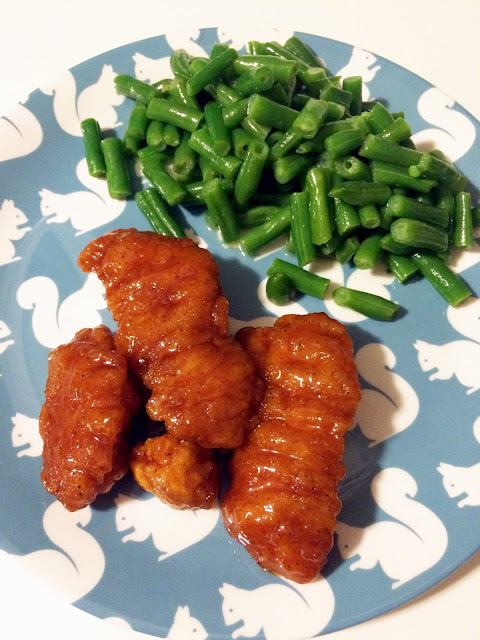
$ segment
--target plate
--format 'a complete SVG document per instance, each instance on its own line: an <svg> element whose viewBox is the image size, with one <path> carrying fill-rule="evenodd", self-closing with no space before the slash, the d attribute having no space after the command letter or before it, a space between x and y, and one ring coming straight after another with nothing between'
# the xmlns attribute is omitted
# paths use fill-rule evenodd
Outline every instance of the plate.
<svg viewBox="0 0 480 640"><path fill-rule="evenodd" d="M219 263L223 289L230 302L232 329L250 322L271 323L280 314L324 311L348 325L364 393L354 428L347 434L345 457L347 472L339 490L343 503L335 545L320 578L310 585L296 585L261 571L243 548L227 536L217 509L198 513L173 511L135 485L129 475L85 510L70 515L40 484L41 448L37 422L46 378L48 352L83 327L104 323L114 328L98 280L81 272L76 265L77 255L89 241L115 227L149 228L133 202L110 201L103 182L87 176L79 122L90 115L122 136L131 105L113 90L113 75L126 72L149 82L168 75L171 50L181 47L202 56L218 39L240 49L250 39L283 41L293 33L242 31L218 28L152 38L117 48L85 62L38 90L0 122L0 291L0 407L2 423L0 434L0 548L59 589L62 598L95 615L153 635L188 638L256 637L295 640L341 629L382 614L421 594L456 569L479 548L480 508L479 482L480 462L480 301L476 298L457 309L449 308L426 281L414 279L403 287L381 268L372 274L323 260L310 267L338 284L371 290L399 302L404 312L392 323L380 323L335 306L331 299L298 298L287 307L276 307L265 300L265 272L274 256L292 260L282 247L272 246L256 259L245 258L238 249L226 249L195 209L178 208L178 215L188 234L207 246ZM332 74L363 76L365 97L382 99L391 111L404 111L419 147L436 146L451 156L469 180L475 203L478 199L480 147L473 143L480 133L480 125L462 107L416 75L372 53L314 35L298 34L322 57ZM454 267L478 295L480 248L477 239L475 248L456 257Z"/></svg>

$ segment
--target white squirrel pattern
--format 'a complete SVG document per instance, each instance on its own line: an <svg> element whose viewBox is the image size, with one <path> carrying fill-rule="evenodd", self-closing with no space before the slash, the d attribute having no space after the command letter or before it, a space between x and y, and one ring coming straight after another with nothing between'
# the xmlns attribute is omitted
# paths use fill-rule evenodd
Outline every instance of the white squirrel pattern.
<svg viewBox="0 0 480 640"><path fill-rule="evenodd" d="M337 523L337 545L343 559L358 558L350 564L350 570L362 569L369 570L379 564L386 575L393 580L392 589L396 589L432 567L443 557L448 543L448 532L441 520L427 507L413 499L417 492L418 487L412 476L401 468L388 468L380 471L372 480L371 491L376 504L387 514L399 522L379 521L365 527L352 526L341 522Z"/></svg>
<svg viewBox="0 0 480 640"><path fill-rule="evenodd" d="M426 122L433 124L436 128L428 128L414 134L412 139L419 151L428 151L437 148L447 155L453 163L467 153L474 143L476 136L475 127L468 117L453 109L455 102L437 88L433 87L423 92L418 101L417 108L420 115Z"/></svg>
<svg viewBox="0 0 480 640"><path fill-rule="evenodd" d="M267 584L252 590L245 590L224 582L219 591L223 598L222 610L226 626L232 625L243 619L243 625L232 631L232 638L247 637L257 637L263 630L266 640L306 640L321 632L329 622L333 614L335 603L334 594L326 579L320 576L314 582L307 584L298 584L285 579L286 584Z"/></svg>
<svg viewBox="0 0 480 640"><path fill-rule="evenodd" d="M75 79L71 71L66 71L49 86L44 86L39 89L47 95L53 95L53 108L56 119L60 127L67 133L73 136L81 137L82 133L80 124L84 118L94 118L99 122L101 129L112 129L120 125L114 107L123 103L125 96L117 93L114 83L114 78L116 74L111 65L105 64L97 81L84 89L77 97L77 88Z"/></svg>
<svg viewBox="0 0 480 640"><path fill-rule="evenodd" d="M91 177L88 172L86 160L82 159L77 165L76 170L77 177L81 184L89 190L76 191L65 194L59 194L44 188L39 191L41 213L47 223L56 223L60 224L70 221L72 225L77 231L76 236L102 226L117 218L125 209L126 201L113 199L109 196L106 180Z"/></svg>
<svg viewBox="0 0 480 640"><path fill-rule="evenodd" d="M21 413L16 413L11 419L13 426L11 437L13 447L23 447L17 454L18 457L26 456L33 457L37 457L42 454L43 446L43 441L39 432L39 422L37 418L31 418Z"/></svg>
<svg viewBox="0 0 480 640"><path fill-rule="evenodd" d="M466 337L474 341L458 340L442 345L437 345L418 340L413 344L419 353L418 357L419 363L423 371L438 369L429 376L429 380L446 380L455 375L459 382L467 388L467 396L480 389L480 299L473 297L458 307L449 307L447 311L447 318L453 328Z"/></svg>
<svg viewBox="0 0 480 640"><path fill-rule="evenodd" d="M69 603L74 603L87 594L98 584L104 572L105 566L105 560L103 552L96 539L89 533L83 529L91 520L91 510L89 506L72 513L67 511L60 502L55 501L45 509L43 520L43 527L47 536L61 551L53 549L41 549L25 555L15 556L26 569L41 575L51 576L52 584L58 592L59 598ZM0 551L4 555L6 551Z"/></svg>
<svg viewBox="0 0 480 640"><path fill-rule="evenodd" d="M283 44L285 41L294 35L293 30L281 29L277 29L257 27L252 25L247 28L243 28L235 26L219 27L217 30L217 39L219 43L229 44L233 48L239 50L243 48L249 41L256 40L262 42L277 41Z"/></svg>
<svg viewBox="0 0 480 640"><path fill-rule="evenodd" d="M393 371L396 361L394 353L385 345L378 343L370 343L360 348L356 354L355 359L359 375L376 389L362 389L362 397L356 412L356 421L363 434L372 441L368 444L371 447L401 432L410 426L417 417L419 409L419 400L415 391L405 379Z"/></svg>
<svg viewBox="0 0 480 640"><path fill-rule="evenodd" d="M88 274L82 287L68 296L60 305L57 284L46 276L36 276L23 282L17 290L17 301L21 308L28 310L33 310L32 319L32 326L35 337L40 344L51 349L71 340L77 331L83 328L92 328L102 323L102 317L98 311L107 308L104 296L104 287L95 274Z"/></svg>
<svg viewBox="0 0 480 640"><path fill-rule="evenodd" d="M199 45L197 41L200 36L200 29L191 29L193 30L173 32L165 35L167 42L173 51L177 49L184 49L191 55L197 57L208 57L207 52Z"/></svg>
<svg viewBox="0 0 480 640"><path fill-rule="evenodd" d="M370 98L370 92L366 83L370 82L375 76L380 69L380 65L374 65L377 59L372 53L357 47L353 47L349 62L334 74L343 78L358 75L362 77L362 97L363 101L368 101Z"/></svg>
<svg viewBox="0 0 480 640"><path fill-rule="evenodd" d="M32 153L41 145L43 138L43 130L36 116L26 107L19 103L7 116L0 118L0 138L2 141L0 148L0 162L26 156Z"/></svg>
<svg viewBox="0 0 480 640"><path fill-rule="evenodd" d="M207 632L199 620L193 617L190 613L188 606L179 606L176 611L173 624L168 633L165 640L205 640L209 637ZM115 617L104 618L104 621L123 629L132 629L131 625L123 618ZM142 634L142 640L156 640L156 636Z"/></svg>
<svg viewBox="0 0 480 640"><path fill-rule="evenodd" d="M172 75L170 64L170 56L163 57L156 59L148 57L140 53L136 52L132 58L135 64L134 70L135 76L137 79L147 83L153 83L168 77Z"/></svg>
<svg viewBox="0 0 480 640"><path fill-rule="evenodd" d="M8 347L14 344L14 340L12 339L4 340L12 334L9 328L6 323L0 320L0 355L4 353Z"/></svg>
<svg viewBox="0 0 480 640"><path fill-rule="evenodd" d="M14 201L5 199L0 208L0 266L22 259L21 256L16 255L16 250L13 241L19 240L23 238L27 232L31 231L31 227L27 226L23 226L28 222L27 216L19 208L15 207Z"/></svg>
<svg viewBox="0 0 480 640"><path fill-rule="evenodd" d="M115 502L117 508L116 517L116 525L119 532L134 529L123 536L122 542L143 542L151 536L156 547L161 553L157 560L161 561L191 546L206 537L213 529L217 523L220 513L217 505L208 510L201 509L193 510L177 510L165 504L155 497L140 500L120 493Z"/></svg>
<svg viewBox="0 0 480 640"><path fill-rule="evenodd" d="M465 467L455 466L447 463L441 462L437 468L439 472L443 477L443 485L449 497L454 498L467 494L456 504L460 508L467 506L480 506L480 462L470 467ZM480 444L480 416L474 423L473 430L476 439Z"/></svg>

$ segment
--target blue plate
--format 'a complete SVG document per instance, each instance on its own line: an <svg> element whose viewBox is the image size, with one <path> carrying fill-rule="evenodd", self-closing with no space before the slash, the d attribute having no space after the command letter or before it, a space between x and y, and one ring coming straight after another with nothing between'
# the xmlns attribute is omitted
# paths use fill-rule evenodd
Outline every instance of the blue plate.
<svg viewBox="0 0 480 640"><path fill-rule="evenodd" d="M206 29L195 33L156 37L115 49L81 64L37 92L0 123L0 290L0 404L1 410L0 547L60 587L64 599L101 618L122 618L124 625L154 635L199 638L260 637L294 640L340 629L382 614L417 596L452 572L479 548L480 512L480 301L476 298L457 309L450 308L425 280L415 278L404 287L382 268L371 274L323 260L310 267L335 283L376 292L399 302L404 312L392 323L375 322L334 305L331 299L298 298L287 307L276 307L265 300L265 274L273 255L293 260L280 245L271 247L256 259L245 258L237 248L226 249L197 210L178 207L178 216L190 236L197 236L218 260L224 291L231 303L232 329L255 319L258 324L271 324L276 316L289 312L326 311L349 326L364 392L355 427L347 434L345 460L348 471L340 489L343 502L336 543L320 579L310 585L295 585L261 571L241 546L228 537L216 508L208 512L177 512L166 507L126 477L111 492L80 512L70 514L46 492L38 479L42 464L38 422L50 349L70 339L78 329L103 322L113 327L98 280L81 272L75 264L80 251L92 239L116 227L149 228L134 203L109 200L104 182L88 177L78 122L86 116L96 117L102 125L122 136L132 103L115 94L112 81L116 73L134 74L149 82L169 75L168 58L174 48L185 47L197 56L208 52L217 38L240 49L249 38L285 40L291 33L264 33ZM469 179L474 202L478 201L480 159L479 124L457 104L418 76L369 52L316 36L300 34L336 75L363 75L365 97L382 99L391 111L404 111L419 147L437 146L448 154ZM454 267L478 295L480 248L477 241L474 249L455 257Z"/></svg>

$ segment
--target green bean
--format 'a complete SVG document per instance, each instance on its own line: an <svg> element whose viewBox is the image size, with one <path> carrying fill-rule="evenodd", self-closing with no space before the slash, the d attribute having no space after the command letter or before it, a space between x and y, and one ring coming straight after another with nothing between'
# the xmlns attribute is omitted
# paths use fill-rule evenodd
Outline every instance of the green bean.
<svg viewBox="0 0 480 640"><path fill-rule="evenodd" d="M331 85L330 85L320 90L320 99L337 103L345 107L346 111L349 109L352 97L352 94L349 92Z"/></svg>
<svg viewBox="0 0 480 640"><path fill-rule="evenodd" d="M241 126L247 133L253 137L263 141L267 138L270 132L271 128L258 123L252 118L247 116L240 122Z"/></svg>
<svg viewBox="0 0 480 640"><path fill-rule="evenodd" d="M290 51L283 46L276 42L270 41L265 44L265 50L266 54L270 54L278 57L281 59L289 60L297 63L298 65L297 76L300 82L304 83L304 76L306 72L310 69L310 65Z"/></svg>
<svg viewBox="0 0 480 640"><path fill-rule="evenodd" d="M410 126L402 116L396 119L379 133L378 132L378 137L393 143L399 143L409 138L412 134Z"/></svg>
<svg viewBox="0 0 480 640"><path fill-rule="evenodd" d="M253 140L248 147L247 154L240 168L236 179L234 191L234 204L238 207L243 209L256 191L262 175L263 169L269 154L269 147L265 142L258 140Z"/></svg>
<svg viewBox="0 0 480 640"><path fill-rule="evenodd" d="M205 201L203 195L203 187L206 181L204 180L195 182L185 183L184 187L187 193L182 203L194 206L197 205L204 205ZM233 193L233 181L229 179L220 178L220 183L224 192L229 195Z"/></svg>
<svg viewBox="0 0 480 640"><path fill-rule="evenodd" d="M266 55L265 43L264 43L254 40L247 42L247 46L246 48L248 53L252 55Z"/></svg>
<svg viewBox="0 0 480 640"><path fill-rule="evenodd" d="M395 255L405 256L409 255L415 251L414 247L408 246L395 241L391 233L388 233L382 237L381 241L381 245L384 250Z"/></svg>
<svg viewBox="0 0 480 640"><path fill-rule="evenodd" d="M110 197L119 200L123 200L132 195L131 183L127 167L123 140L118 138L111 137L101 140L101 148L105 161L107 186Z"/></svg>
<svg viewBox="0 0 480 640"><path fill-rule="evenodd" d="M184 238L185 234L179 223L175 220L169 211L165 202L157 191L153 188L146 189L135 194L135 199L140 209L150 223L153 229L158 233L165 235L170 235L177 238Z"/></svg>
<svg viewBox="0 0 480 640"><path fill-rule="evenodd" d="M171 124L193 133L198 127L203 118L202 112L172 101L158 98L153 98L149 103L147 109L147 116L149 119L158 120L162 122Z"/></svg>
<svg viewBox="0 0 480 640"><path fill-rule="evenodd" d="M215 178L203 184L203 197L209 213L215 224L220 230L224 242L228 244L237 240L239 235L239 229L235 215L229 198L223 189L220 178Z"/></svg>
<svg viewBox="0 0 480 640"><path fill-rule="evenodd" d="M247 115L248 112L249 98L245 98L235 102L228 106L223 108L222 113L225 123L228 128L232 128L238 126Z"/></svg>
<svg viewBox="0 0 480 640"><path fill-rule="evenodd" d="M346 155L335 160L334 169L337 174L342 177L349 180L361 180L368 181L372 179L371 169L368 165L355 156L351 155Z"/></svg>
<svg viewBox="0 0 480 640"><path fill-rule="evenodd" d="M294 81L299 67L299 63L294 61L286 60L270 55L240 55L233 63L234 68L237 73L241 73L253 67L264 66L268 66L271 70L274 76L274 81L287 86Z"/></svg>
<svg viewBox="0 0 480 640"><path fill-rule="evenodd" d="M322 126L315 137L300 144L297 149L297 153L304 154L302 153L322 152L325 148L325 141L327 137L339 131L343 131L349 129L353 129L353 122L350 120L340 120L326 123Z"/></svg>
<svg viewBox="0 0 480 640"><path fill-rule="evenodd" d="M143 103L147 105L154 98L159 95L159 92L151 85L145 83L131 76L123 74L115 76L114 82L117 93Z"/></svg>
<svg viewBox="0 0 480 640"><path fill-rule="evenodd" d="M360 244L360 242L357 236L349 236L339 244L335 250L335 257L337 261L343 264L347 263L352 259Z"/></svg>
<svg viewBox="0 0 480 640"><path fill-rule="evenodd" d="M248 108L248 115L260 124L282 130L287 131L293 124L299 113L291 108L274 102L258 94L249 97Z"/></svg>
<svg viewBox="0 0 480 640"><path fill-rule="evenodd" d="M335 253L337 249L342 243L342 238L335 232L330 239L330 240L325 243L319 247L320 251L323 255L330 256Z"/></svg>
<svg viewBox="0 0 480 640"><path fill-rule="evenodd" d="M368 229L373 229L379 227L381 220L381 218L377 208L373 203L369 205L365 205L358 208L358 213L361 226Z"/></svg>
<svg viewBox="0 0 480 640"><path fill-rule="evenodd" d="M243 235L240 242L243 251L248 254L253 254L261 247L275 239L287 230L290 225L291 219L291 214L290 207L284 207L262 224L252 229Z"/></svg>
<svg viewBox="0 0 480 640"><path fill-rule="evenodd" d="M106 174L105 160L103 154L101 146L101 133L99 124L97 120L93 118L89 118L82 120L81 125L87 165L89 174L94 177L104 177Z"/></svg>
<svg viewBox="0 0 480 640"><path fill-rule="evenodd" d="M129 138L138 141L145 141L148 122L146 114L147 107L144 103L137 101L134 105L130 113L125 133L125 138Z"/></svg>
<svg viewBox="0 0 480 640"><path fill-rule="evenodd" d="M360 269L373 269L382 256L383 250L381 243L382 234L376 233L365 238L360 244L353 257L354 264Z"/></svg>
<svg viewBox="0 0 480 640"><path fill-rule="evenodd" d="M384 105L379 102L376 102L373 107L368 113L367 119L373 131L373 133L377 134L382 132L394 122L394 118L389 112Z"/></svg>
<svg viewBox="0 0 480 640"><path fill-rule="evenodd" d="M434 179L450 188L456 193L460 192L465 188L467 180L451 163L445 162L437 157L429 153L421 153L416 163L412 162L409 171L412 176L422 175Z"/></svg>
<svg viewBox="0 0 480 640"><path fill-rule="evenodd" d="M380 296L353 289L343 287L339 287L333 291L333 301L340 306L349 308L375 320L391 321L399 309L399 305Z"/></svg>
<svg viewBox="0 0 480 640"><path fill-rule="evenodd" d="M198 157L195 151L189 146L190 134L185 130L182 135L182 139L180 143L175 149L173 157L173 169L178 176L183 180L187 180L191 176L193 171L197 164Z"/></svg>
<svg viewBox="0 0 480 640"><path fill-rule="evenodd" d="M289 51L312 67L320 67L321 65L318 59L313 52L301 39L296 36L293 36L285 42L285 48Z"/></svg>
<svg viewBox="0 0 480 640"><path fill-rule="evenodd" d="M232 142L234 155L243 161L245 159L248 149L248 145L253 139L252 135L251 135L244 129L240 127L232 129Z"/></svg>
<svg viewBox="0 0 480 640"><path fill-rule="evenodd" d="M280 212L281 207L272 205L258 205L260 206L255 206L237 215L237 218L240 228L247 228L256 227L264 223Z"/></svg>
<svg viewBox="0 0 480 640"><path fill-rule="evenodd" d="M205 156L200 155L198 159L198 163L203 181L206 182L214 178L219 177L219 172L213 167Z"/></svg>
<svg viewBox="0 0 480 640"><path fill-rule="evenodd" d="M308 171L305 182L306 189L309 196L309 205L312 233L312 239L315 245L323 245L331 239L333 231L333 224L331 208L331 203L328 197L328 191L330 184L330 174L328 170L321 167L313 167Z"/></svg>
<svg viewBox="0 0 480 640"><path fill-rule="evenodd" d="M449 214L447 210L436 207L420 202L413 198L397 194L391 196L386 204L386 213L393 218L410 218L434 224L439 226L445 229L448 225L449 221Z"/></svg>
<svg viewBox="0 0 480 640"><path fill-rule="evenodd" d="M364 142L357 154L368 159L382 161L405 167L409 167L419 162L422 155L420 152L406 148L400 145L390 142L372 134L368 134Z"/></svg>
<svg viewBox="0 0 480 640"><path fill-rule="evenodd" d="M143 168L143 172L152 185L166 201L170 206L178 204L183 200L186 194L185 190L162 166L151 163L146 163Z"/></svg>
<svg viewBox="0 0 480 640"><path fill-rule="evenodd" d="M321 67L309 67L302 75L302 81L305 87L306 95L311 97L318 98L322 87L323 81L327 76L326 70Z"/></svg>
<svg viewBox="0 0 480 640"><path fill-rule="evenodd" d="M448 246L448 236L446 232L438 227L417 219L405 218L401 218L391 223L390 232L394 240L398 243L421 249L427 249L439 253L447 250Z"/></svg>
<svg viewBox="0 0 480 640"><path fill-rule="evenodd" d="M277 159L273 162L272 166L275 179L279 184L285 185L312 165L312 158L308 156L302 156L295 154L290 154Z"/></svg>
<svg viewBox="0 0 480 640"><path fill-rule="evenodd" d="M173 73L175 77L181 78L184 80L188 80L191 75L190 68L190 64L192 59L190 55L186 50L182 49L178 49L172 52L170 59L170 66Z"/></svg>
<svg viewBox="0 0 480 640"><path fill-rule="evenodd" d="M187 93L186 86L186 81L181 78L177 78L173 83L170 92L170 96L174 101L184 105L185 106L196 110L200 110L201 108L197 99L195 96L191 96Z"/></svg>
<svg viewBox="0 0 480 640"><path fill-rule="evenodd" d="M159 151L163 151L167 145L164 136L164 124L157 120L151 120L147 126L146 135L146 142L148 147L155 149Z"/></svg>
<svg viewBox="0 0 480 640"><path fill-rule="evenodd" d="M213 167L214 169L227 178L233 179L236 175L242 163L239 159L232 155L220 156L214 151L211 139L207 131L202 129L193 133L189 142L190 146L201 156L205 157Z"/></svg>
<svg viewBox="0 0 480 640"><path fill-rule="evenodd" d="M209 60L206 64L187 80L186 85L187 93L192 96L197 94L207 86L217 80L221 75L237 58L239 53L234 49L228 48L214 58Z"/></svg>
<svg viewBox="0 0 480 640"><path fill-rule="evenodd" d="M446 210L448 214L450 221L453 221L453 218L455 210L455 197L448 187L445 187L445 185L439 185L436 191L436 196L437 198L435 204L437 208Z"/></svg>
<svg viewBox="0 0 480 640"><path fill-rule="evenodd" d="M220 156L224 156L228 154L231 148L231 137L229 129L226 126L223 118L221 105L217 101L212 101L205 104L204 112L205 120L209 134L211 138L214 151Z"/></svg>
<svg viewBox="0 0 480 640"><path fill-rule="evenodd" d="M137 156L143 166L148 162L154 162L152 163L163 165L169 157L169 155L150 146L147 146L142 148L137 151Z"/></svg>
<svg viewBox="0 0 480 640"><path fill-rule="evenodd" d="M392 186L402 187L412 189L422 193L428 193L436 184L435 180L416 178L411 176L407 168L381 161L372 161L370 164L374 181Z"/></svg>
<svg viewBox="0 0 480 640"><path fill-rule="evenodd" d="M249 96L256 93L261 93L270 89L274 83L274 74L270 67L265 65L262 65L248 69L239 75L234 86L237 92L243 96Z"/></svg>
<svg viewBox="0 0 480 640"><path fill-rule="evenodd" d="M277 273L272 275L267 279L266 286L266 294L268 299L273 303L277 305L284 305L289 302L292 294L292 287L289 278L282 273Z"/></svg>
<svg viewBox="0 0 480 640"><path fill-rule="evenodd" d="M315 247L312 240L312 236L309 209L309 200L307 191L292 194L290 199L291 219L291 234L294 245L298 263L302 267L311 262L315 259L316 255Z"/></svg>
<svg viewBox="0 0 480 640"><path fill-rule="evenodd" d="M453 230L453 246L461 248L469 248L473 247L473 225L472 218L471 197L470 193L462 191L456 195L455 202L455 208Z"/></svg>
<svg viewBox="0 0 480 640"><path fill-rule="evenodd" d="M471 291L458 275L451 271L441 258L428 252L417 252L412 254L411 258L422 274L434 287L451 306L457 306L472 295Z"/></svg>
<svg viewBox="0 0 480 640"><path fill-rule="evenodd" d="M298 266L278 258L275 258L272 264L267 271L267 275L271 276L277 273L281 273L287 277L291 282L295 289L302 293L322 299L330 283L330 280L316 275Z"/></svg>
<svg viewBox="0 0 480 640"><path fill-rule="evenodd" d="M329 191L329 196L339 198L349 204L360 206L368 204L385 204L391 195L391 191L388 185L358 180L358 181L345 182L335 186Z"/></svg>
<svg viewBox="0 0 480 640"><path fill-rule="evenodd" d="M414 263L408 256L397 255L390 253L386 253L384 258L389 269L400 283L404 283L418 271L418 267Z"/></svg>
<svg viewBox="0 0 480 640"><path fill-rule="evenodd" d="M286 155L290 151L291 151L304 139L303 136L292 129L291 129L286 132L280 132L280 138L272 145L270 156L272 161L276 160Z"/></svg>
<svg viewBox="0 0 480 640"><path fill-rule="evenodd" d="M228 85L223 82L218 82L218 83L206 86L206 89L215 100L220 103L223 108L227 107L238 101L242 99L242 96L232 87Z"/></svg>
<svg viewBox="0 0 480 640"><path fill-rule="evenodd" d="M349 106L349 110L352 115L360 115L362 108L362 91L363 85L361 76L352 76L344 78L343 83L343 89L349 92L352 96L351 101Z"/></svg>
<svg viewBox="0 0 480 640"><path fill-rule="evenodd" d="M181 130L175 125L171 123L167 123L164 125L163 134L164 140L167 146L176 147L180 144L181 140Z"/></svg>
<svg viewBox="0 0 480 640"><path fill-rule="evenodd" d="M311 139L317 134L320 127L323 122L327 112L328 106L328 102L321 100L316 100L312 98L305 105L298 116L294 120L291 127L291 131L301 134L303 138Z"/></svg>

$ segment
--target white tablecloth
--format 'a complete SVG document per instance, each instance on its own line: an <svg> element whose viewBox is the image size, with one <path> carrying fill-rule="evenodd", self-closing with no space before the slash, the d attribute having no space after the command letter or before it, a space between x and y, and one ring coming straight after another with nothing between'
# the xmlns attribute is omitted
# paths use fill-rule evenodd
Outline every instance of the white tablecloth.
<svg viewBox="0 0 480 640"><path fill-rule="evenodd" d="M440 88L480 119L480 37L480 3L476 0L301 0L242 0L238 2L207 0L177 0L168 3L161 0L83 0L79 3L56 0L3 0L0 5L0 113L4 113L60 71L104 51L126 43L170 31L221 25L247 27L251 26L280 27L313 33L353 44L383 56L415 72ZM399 639L480 640L480 552L442 583L413 602L395 611L361 625L325 636L332 640L394 640ZM13 559L2 559L0 566L0 638L19 640L30 638L37 640L145 640L147 636L110 626L73 607L60 604L56 597L24 575Z"/></svg>

